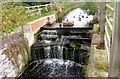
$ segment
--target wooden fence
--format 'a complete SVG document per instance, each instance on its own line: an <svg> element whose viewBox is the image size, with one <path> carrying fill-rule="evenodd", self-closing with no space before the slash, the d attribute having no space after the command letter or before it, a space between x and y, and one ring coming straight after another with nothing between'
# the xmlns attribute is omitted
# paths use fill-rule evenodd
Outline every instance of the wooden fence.
<svg viewBox="0 0 120 79"><path fill-rule="evenodd" d="M106 5L106 15L105 20L106 18L105 28L105 32L104 37L106 49L108 53L108 62L109 60L110 56L109 58L110 54L111 41L112 35L112 31L113 23L113 19L114 9L110 6L107 4Z"/></svg>
<svg viewBox="0 0 120 79"><path fill-rule="evenodd" d="M29 11L27 11L31 16L36 14L40 14L40 16L44 7L47 12L48 10L48 6L52 6L50 7L53 8L52 5L48 4L44 5L42 5L34 6L27 7L25 8Z"/></svg>

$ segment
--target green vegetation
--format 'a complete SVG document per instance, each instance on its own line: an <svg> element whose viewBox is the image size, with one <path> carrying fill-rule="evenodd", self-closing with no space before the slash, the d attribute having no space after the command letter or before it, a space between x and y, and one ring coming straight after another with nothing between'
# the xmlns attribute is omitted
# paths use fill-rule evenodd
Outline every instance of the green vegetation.
<svg viewBox="0 0 120 79"><path fill-rule="evenodd" d="M81 5L81 3L79 2L64 2L63 1L62 6L64 6L64 10L66 10L70 9L76 5L77 6Z"/></svg>
<svg viewBox="0 0 120 79"><path fill-rule="evenodd" d="M2 31L5 32L10 32L14 30L15 28L23 25L29 22L44 16L49 15L54 13L55 12L50 10L50 9L46 12L42 13L41 15L39 14L35 14L31 16L31 14L27 11L25 7L27 6L23 3L18 2L20 3L17 2L16 3L14 2L7 2L9 3L4 3L2 7L2 12L3 10L2 15ZM43 11L45 10L44 8Z"/></svg>
<svg viewBox="0 0 120 79"><path fill-rule="evenodd" d="M33 15L30 14L32 13L28 11L26 7L28 6L35 5L43 4L47 4L48 3L43 3L39 2L41 3L29 2L31 3L27 2L6 2L8 3L3 3L2 6L2 31L0 32L10 32L14 30L16 28L20 26L22 26L29 22L33 21L33 20L49 15L54 14L58 15L56 17L58 20L60 22L63 16L69 12L71 10L77 7L81 7L80 6L84 9L87 10L87 9L91 10L89 12L93 14L95 13L97 8L96 7L95 3L90 2L90 3L73 2L53 2L49 3L53 6L52 7L50 6L47 7L48 10L47 11L45 7L41 7L42 11L41 9L41 15L36 13L37 12L33 12L32 11Z"/></svg>
<svg viewBox="0 0 120 79"><path fill-rule="evenodd" d="M21 5L23 4L22 3L18 3L8 2L10 3L6 3L2 4L2 12L3 10L2 15L2 25L3 29L2 27L3 31L4 32L8 32L14 29L22 24L26 23L25 22L24 20L29 16L25 16L27 15L25 11L25 7Z"/></svg>
<svg viewBox="0 0 120 79"><path fill-rule="evenodd" d="M82 6L83 3L79 2L64 2L63 1L62 6L64 6L64 15L65 15L70 11L73 9L77 8L78 7Z"/></svg>
<svg viewBox="0 0 120 79"><path fill-rule="evenodd" d="M29 22L33 21L34 20L45 16L50 15L55 13L57 16L57 20L59 16L61 18L64 14L65 13L70 10L73 6L77 5L79 3L62 3L54 2L50 3L52 6L54 8L50 8L52 7L50 6L47 7L48 10L45 9L45 7L42 7L41 15L39 14L37 14L33 12L35 14L31 15L31 14L26 8L26 6L28 6L42 4L42 3L23 2L24 3L20 2L6 2L8 3L3 3L2 6L2 32L10 32L14 30L16 28L20 26L22 26Z"/></svg>
<svg viewBox="0 0 120 79"><path fill-rule="evenodd" d="M114 1L112 2L106 3L112 7L114 7Z"/></svg>
<svg viewBox="0 0 120 79"><path fill-rule="evenodd" d="M83 4L81 8L85 10L88 10L88 14L90 14L94 15L97 11L98 7L97 6L97 2L86 2L85 4L84 2L84 6Z"/></svg>
<svg viewBox="0 0 120 79"><path fill-rule="evenodd" d="M76 43L72 42L71 44L70 42L70 47L71 47L76 50L79 49L80 49L81 45L78 43Z"/></svg>

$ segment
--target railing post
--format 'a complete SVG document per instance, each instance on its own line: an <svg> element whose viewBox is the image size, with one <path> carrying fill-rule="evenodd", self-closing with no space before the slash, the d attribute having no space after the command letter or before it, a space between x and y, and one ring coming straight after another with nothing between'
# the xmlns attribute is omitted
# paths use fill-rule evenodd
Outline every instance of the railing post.
<svg viewBox="0 0 120 79"><path fill-rule="evenodd" d="M47 4L45 7L46 11L48 11L47 5L48 6Z"/></svg>
<svg viewBox="0 0 120 79"><path fill-rule="evenodd" d="M100 29L100 45L97 47L102 48L104 48L104 33L105 27L105 23L106 9L106 2L98 2L98 17Z"/></svg>
<svg viewBox="0 0 120 79"><path fill-rule="evenodd" d="M120 34L119 36L120 32L120 31L117 30L120 30L118 27L120 27L120 0L119 2L115 2L114 13L114 20L113 25L112 38L112 42L110 54L110 58L109 73L109 77L119 77L120 79L120 57L119 59L120 54L119 56L120 50L120 41L119 43L120 39Z"/></svg>

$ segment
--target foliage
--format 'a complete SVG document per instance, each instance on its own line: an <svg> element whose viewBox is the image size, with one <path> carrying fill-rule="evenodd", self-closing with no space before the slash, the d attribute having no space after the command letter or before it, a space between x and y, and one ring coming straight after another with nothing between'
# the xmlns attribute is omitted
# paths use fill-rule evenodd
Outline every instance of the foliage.
<svg viewBox="0 0 120 79"><path fill-rule="evenodd" d="M66 10L73 7L74 6L81 4L82 3L76 2L65 2L61 4L63 5L61 6L64 6L64 10Z"/></svg>
<svg viewBox="0 0 120 79"><path fill-rule="evenodd" d="M74 42L70 43L70 47L74 48L75 49L80 49L81 45L78 43L72 43Z"/></svg>
<svg viewBox="0 0 120 79"><path fill-rule="evenodd" d="M31 16L31 13L28 12L25 7L27 6L27 4L20 2L22 3L18 2L6 2L8 3L3 3L2 6L2 12L3 10L2 15L2 31L5 32L10 32L14 30L14 29L27 23L28 22L32 21L41 17L49 15L54 13L50 7L48 10L47 12L46 9L42 8L44 9L41 11L43 11L41 15L39 14L35 15L37 14L35 12L34 15Z"/></svg>
<svg viewBox="0 0 120 79"><path fill-rule="evenodd" d="M106 4L110 5L112 7L114 7L114 2L110 2Z"/></svg>
<svg viewBox="0 0 120 79"><path fill-rule="evenodd" d="M27 15L25 11L25 7L21 5L23 3L19 3L7 2L9 3L4 3L2 6L2 12L3 10L2 15L2 20L3 32L11 31L12 30L17 27L21 25L21 23L25 23L25 19L29 17L25 15Z"/></svg>
<svg viewBox="0 0 120 79"><path fill-rule="evenodd" d="M97 2L87 2L83 5L82 6L81 8L87 10L88 10L88 14L90 14L94 15L95 13L96 12L97 12L98 7L97 6Z"/></svg>
<svg viewBox="0 0 120 79"><path fill-rule="evenodd" d="M56 15L56 19L58 19L58 22L61 22L61 19L64 14L63 5L62 7L61 3L56 2L52 2L51 4L53 8L53 9L55 12L57 16Z"/></svg>
<svg viewBox="0 0 120 79"><path fill-rule="evenodd" d="M2 6L2 30L4 32L10 32L14 30L16 28L20 26L22 26L27 23L36 19L49 15L54 13L58 16L56 17L60 22L61 20L61 18L72 9L78 6L80 6L78 5L82 3L74 2L68 2L70 3L62 2L53 2L49 3L52 5L47 7L48 10L46 10L44 6L42 9L42 12L40 16L40 14L36 14L34 11L32 16L31 17L31 13L29 13L25 7L28 6L33 5L44 4L48 4L49 2L42 3L40 2L41 3L29 2L6 2L8 3L3 3Z"/></svg>

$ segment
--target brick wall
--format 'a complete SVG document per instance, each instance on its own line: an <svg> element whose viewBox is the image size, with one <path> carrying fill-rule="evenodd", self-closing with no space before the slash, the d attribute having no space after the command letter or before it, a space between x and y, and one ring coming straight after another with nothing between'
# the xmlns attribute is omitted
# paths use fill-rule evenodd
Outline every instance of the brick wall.
<svg viewBox="0 0 120 79"><path fill-rule="evenodd" d="M52 23L55 21L56 21L55 14L54 14L52 15L51 15L41 18L29 23L30 24L32 28L32 32L35 34L40 28L41 27L45 25L46 25L46 24L48 21L48 16L49 18L49 22Z"/></svg>

